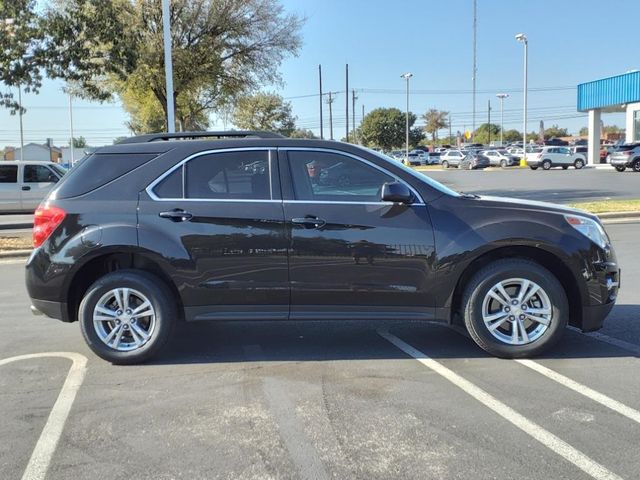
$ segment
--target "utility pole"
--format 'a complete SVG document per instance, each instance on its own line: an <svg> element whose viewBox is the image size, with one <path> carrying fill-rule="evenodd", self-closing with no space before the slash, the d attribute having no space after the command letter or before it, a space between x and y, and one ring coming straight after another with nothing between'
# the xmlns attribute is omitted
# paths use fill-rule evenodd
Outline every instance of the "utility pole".
<svg viewBox="0 0 640 480"><path fill-rule="evenodd" d="M319 100L320 122L320 138L324 140L323 131L323 102L322 79L322 71L320 63L318 66L319 76Z"/></svg>
<svg viewBox="0 0 640 480"><path fill-rule="evenodd" d="M345 119L346 117L346 141L348 144L349 140L349 93L349 71L348 64L346 64L346 68L345 72L346 76L345 98L346 114Z"/></svg>
<svg viewBox="0 0 640 480"><path fill-rule="evenodd" d="M73 123L72 100L72 96L70 92L69 97L69 108L70 128L70 132L71 136L70 143L70 165L73 166L75 162L74 149L74 140Z"/></svg>
<svg viewBox="0 0 640 480"><path fill-rule="evenodd" d="M354 140L357 144L356 131L355 110L356 101L358 98L355 94L355 89L353 89L352 92L352 122L354 133Z"/></svg>
<svg viewBox="0 0 640 480"><path fill-rule="evenodd" d="M473 0L473 71L472 75L473 89L472 99L473 107L473 125L471 137L473 142L475 140L474 138L476 126L476 88L477 60L476 54L477 42L477 0Z"/></svg>
<svg viewBox="0 0 640 480"><path fill-rule="evenodd" d="M173 77L172 54L171 29L170 20L170 11L169 0L162 0L163 24L163 33L164 55L165 66L166 88L167 118L167 133L175 133L175 113L174 98Z"/></svg>
<svg viewBox="0 0 640 480"><path fill-rule="evenodd" d="M491 107L490 100L488 100L488 143L490 146L491 142Z"/></svg>
<svg viewBox="0 0 640 480"><path fill-rule="evenodd" d="M504 145L503 132L504 134L504 99L509 97L509 94L503 93L498 93L500 94L496 94L496 97L500 99L501 115L500 136L501 147L505 146Z"/></svg>
<svg viewBox="0 0 640 480"><path fill-rule="evenodd" d="M405 158L406 162L409 162L409 81L413 74L409 72L401 75L401 78L406 79L406 137L405 152L406 156Z"/></svg>
<svg viewBox="0 0 640 480"><path fill-rule="evenodd" d="M329 112L330 132L330 140L333 140L333 127L332 108L332 104L335 99L334 95L333 97L333 92L329 91L328 94L328 98L327 102L329 106Z"/></svg>
<svg viewBox="0 0 640 480"><path fill-rule="evenodd" d="M20 160L23 161L24 159L24 141L23 118L22 98L21 91L21 86L18 82L17 88L18 86L18 93L19 113L20 135L20 142L21 146L20 155Z"/></svg>
<svg viewBox="0 0 640 480"><path fill-rule="evenodd" d="M452 124L451 115L449 112L449 117L448 121L449 125L449 139L448 143L451 144L453 143L452 138Z"/></svg>

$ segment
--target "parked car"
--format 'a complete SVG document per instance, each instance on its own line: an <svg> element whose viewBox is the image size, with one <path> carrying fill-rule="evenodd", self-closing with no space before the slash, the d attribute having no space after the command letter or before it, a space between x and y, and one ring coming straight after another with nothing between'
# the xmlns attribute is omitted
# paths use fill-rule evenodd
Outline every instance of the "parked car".
<svg viewBox="0 0 640 480"><path fill-rule="evenodd" d="M35 212L34 250L26 264L26 284L33 311L68 322L78 321L86 343L98 356L117 364L137 363L152 358L171 337L176 322L215 320L371 320L399 319L462 322L478 345L491 354L506 358L534 356L558 342L567 323L585 331L599 330L614 304L618 291L619 269L613 247L597 216L555 204L458 193L378 152L345 143L317 140L290 139L264 132L217 132L202 133L208 140L192 140L198 133L143 135L100 149L66 175ZM330 169L349 171L360 181L345 185ZM242 167L257 160L269 165L263 174Z"/></svg>
<svg viewBox="0 0 640 480"><path fill-rule="evenodd" d="M422 150L414 150L409 152L408 159L404 160L405 165L416 166L423 166L429 164L429 153Z"/></svg>
<svg viewBox="0 0 640 480"><path fill-rule="evenodd" d="M459 162L458 169L464 169L468 170L477 169L483 169L491 166L491 162L489 157L482 154L476 153L468 154Z"/></svg>
<svg viewBox="0 0 640 480"><path fill-rule="evenodd" d="M544 145L547 146L568 146L570 142L557 138L554 137L544 141Z"/></svg>
<svg viewBox="0 0 640 480"><path fill-rule="evenodd" d="M65 174L66 170L55 163L34 161L1 161L0 166L0 213L19 212L34 212L38 205L47 195L52 188Z"/></svg>
<svg viewBox="0 0 640 480"><path fill-rule="evenodd" d="M499 166L505 168L511 166L519 166L519 158L515 155L510 154L505 150L499 149L501 150L486 150L479 152L490 160L491 166Z"/></svg>
<svg viewBox="0 0 640 480"><path fill-rule="evenodd" d="M463 151L455 149L450 149L441 154L440 159L440 163L444 169L451 167L457 167L462 159L465 157L466 153L463 153Z"/></svg>
<svg viewBox="0 0 640 480"><path fill-rule="evenodd" d="M588 155L588 147L583 145L578 145L576 146L570 147L570 152L574 154L580 154L586 159Z"/></svg>
<svg viewBox="0 0 640 480"><path fill-rule="evenodd" d="M634 172L640 172L640 145L636 144L620 145L614 152L610 154L610 164L619 172L624 172L627 168L631 168Z"/></svg>
<svg viewBox="0 0 640 480"><path fill-rule="evenodd" d="M533 171L540 167L544 170L548 170L553 167L561 167L566 170L570 165L578 169L582 169L586 163L586 157L581 154L574 154L566 147L550 147L544 146L540 152L527 154L527 164Z"/></svg>

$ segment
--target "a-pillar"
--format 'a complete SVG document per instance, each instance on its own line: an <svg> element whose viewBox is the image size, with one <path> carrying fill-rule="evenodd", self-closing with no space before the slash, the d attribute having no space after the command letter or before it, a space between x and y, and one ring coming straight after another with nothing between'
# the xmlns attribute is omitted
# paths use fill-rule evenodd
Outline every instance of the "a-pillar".
<svg viewBox="0 0 640 480"><path fill-rule="evenodd" d="M588 154L587 163L592 166L600 163L600 159L599 154L600 150L601 116L601 109L595 109L593 110L589 110L588 115Z"/></svg>

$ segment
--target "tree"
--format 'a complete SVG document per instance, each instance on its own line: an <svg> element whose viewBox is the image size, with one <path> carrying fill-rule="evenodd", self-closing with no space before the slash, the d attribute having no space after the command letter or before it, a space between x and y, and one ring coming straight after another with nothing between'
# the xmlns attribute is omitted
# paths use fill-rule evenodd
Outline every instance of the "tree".
<svg viewBox="0 0 640 480"><path fill-rule="evenodd" d="M449 112L445 111L440 111L436 109L432 108L422 115L422 118L425 122L424 131L429 134L431 134L433 144L437 141L438 135L438 131L449 126L448 119L449 121Z"/></svg>
<svg viewBox="0 0 640 480"><path fill-rule="evenodd" d="M364 118L358 131L359 133L358 137L362 144L366 146L382 149L386 151L401 147L405 144L406 130L406 115L397 108L378 108L368 113ZM409 142L411 146L417 145L424 137L422 129L413 127L416 120L416 115L410 112L409 117L410 137Z"/></svg>
<svg viewBox="0 0 640 480"><path fill-rule="evenodd" d="M74 137L73 140L73 147L76 148L84 148L88 146L86 139L82 136L78 137Z"/></svg>
<svg viewBox="0 0 640 480"><path fill-rule="evenodd" d="M568 131L566 128L561 128L557 125L553 125L549 128L545 129L544 133L544 137L546 141L547 140L554 137L565 137L569 136Z"/></svg>
<svg viewBox="0 0 640 480"><path fill-rule="evenodd" d="M37 15L36 6L36 0L12 0L0 2L0 81L6 88L0 92L0 105L10 109L11 113L15 114L19 109L19 105L14 95L15 87L19 87L25 91L37 93L41 85L43 76L41 71L45 68L44 49L44 31L41 18Z"/></svg>
<svg viewBox="0 0 640 480"><path fill-rule="evenodd" d="M588 127L582 127L579 131L579 136L588 136Z"/></svg>
<svg viewBox="0 0 640 480"><path fill-rule="evenodd" d="M522 139L522 133L515 129L512 129L504 131L503 136L504 142L512 142L521 141Z"/></svg>
<svg viewBox="0 0 640 480"><path fill-rule="evenodd" d="M495 124L482 123L476 130L473 137L474 142L481 143L485 144L492 140L492 141L499 140L500 130L500 126Z"/></svg>
<svg viewBox="0 0 640 480"><path fill-rule="evenodd" d="M316 139L318 138L312 131L308 129L297 128L291 132L289 136L290 138L307 139Z"/></svg>
<svg viewBox="0 0 640 480"><path fill-rule="evenodd" d="M291 104L283 100L281 96L271 93L260 93L255 95L243 97L238 101L232 115L232 120L235 126L242 129L253 130L264 130L276 132L288 136L294 131L296 118L292 115L292 111Z"/></svg>
<svg viewBox="0 0 640 480"><path fill-rule="evenodd" d="M297 54L301 45L300 30L303 20L295 15L286 14L278 0L172 0L170 10L172 33L174 80L174 96L177 123L185 127L208 125L208 114L232 103L239 97L256 90L261 85L282 82L277 68L286 56ZM105 100L119 94L132 117L132 127L139 132L158 129L159 120L164 121L162 129L166 128L167 94L165 86L161 0L56 0L55 6L47 10L47 23L51 38L47 52L55 62L49 65L51 75L73 82L81 88L86 98Z"/></svg>

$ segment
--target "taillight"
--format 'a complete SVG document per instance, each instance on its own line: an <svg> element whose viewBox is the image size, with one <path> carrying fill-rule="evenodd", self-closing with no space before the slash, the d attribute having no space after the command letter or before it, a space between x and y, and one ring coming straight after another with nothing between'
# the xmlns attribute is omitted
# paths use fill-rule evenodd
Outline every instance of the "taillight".
<svg viewBox="0 0 640 480"><path fill-rule="evenodd" d="M33 238L34 247L38 247L44 243L55 229L59 226L66 216L66 212L63 209L45 204L39 206L36 210L34 215Z"/></svg>

